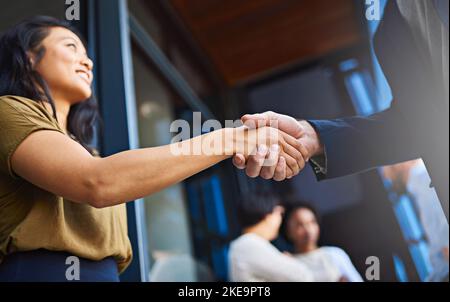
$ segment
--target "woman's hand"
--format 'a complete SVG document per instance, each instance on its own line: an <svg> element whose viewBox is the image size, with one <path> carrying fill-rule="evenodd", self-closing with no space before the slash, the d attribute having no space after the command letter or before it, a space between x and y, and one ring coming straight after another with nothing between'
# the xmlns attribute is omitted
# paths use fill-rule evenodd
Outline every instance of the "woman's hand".
<svg viewBox="0 0 450 302"><path fill-rule="evenodd" d="M255 129L250 129L246 127L234 128L233 137L234 149L234 154L243 154L246 159L253 160L263 160L263 163L258 164L267 167L266 171L269 179L276 170L278 175L285 173L283 178L290 177L299 173L305 166L305 161L302 154L308 154L303 146L298 140L282 131L271 127L263 127ZM265 156L270 147L269 156ZM274 153L278 157L273 157ZM262 176L264 179L264 172Z"/></svg>

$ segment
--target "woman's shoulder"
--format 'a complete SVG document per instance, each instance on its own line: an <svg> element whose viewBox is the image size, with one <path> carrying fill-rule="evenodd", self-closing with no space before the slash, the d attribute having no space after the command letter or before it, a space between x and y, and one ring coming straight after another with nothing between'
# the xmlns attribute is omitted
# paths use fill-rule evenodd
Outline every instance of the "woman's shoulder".
<svg viewBox="0 0 450 302"><path fill-rule="evenodd" d="M48 122L52 124L57 124L56 121L50 112L48 111L43 103L26 97L13 95L4 95L0 97L0 113L5 120L9 118L10 119L24 117L30 118L34 121L43 121Z"/></svg>
<svg viewBox="0 0 450 302"><path fill-rule="evenodd" d="M231 242L231 247L234 249L241 249L245 250L249 248L253 248L256 247L261 248L261 246L265 246L270 245L270 244L271 243L256 235L251 233L246 233L248 234L243 234Z"/></svg>
<svg viewBox="0 0 450 302"><path fill-rule="evenodd" d="M36 113L48 115L47 114L45 107L37 101L22 96L10 95L4 95L0 97L0 104L1 112L6 112L12 110L22 113Z"/></svg>
<svg viewBox="0 0 450 302"><path fill-rule="evenodd" d="M57 121L45 107L44 105L37 101L25 97L12 95L0 96L0 127L7 132L12 130L28 132L31 128L36 129L40 128L44 129L54 129L63 132L60 128Z"/></svg>
<svg viewBox="0 0 450 302"><path fill-rule="evenodd" d="M341 248L333 246L324 246L319 249L333 257L338 258L344 259L349 258L348 254Z"/></svg>

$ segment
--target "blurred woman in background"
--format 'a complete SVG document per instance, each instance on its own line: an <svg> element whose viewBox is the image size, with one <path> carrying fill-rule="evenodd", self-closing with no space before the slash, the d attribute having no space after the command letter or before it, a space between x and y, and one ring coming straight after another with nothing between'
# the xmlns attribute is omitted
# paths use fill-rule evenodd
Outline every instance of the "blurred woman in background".
<svg viewBox="0 0 450 302"><path fill-rule="evenodd" d="M295 205L288 208L285 218L283 229L284 229L286 238L294 245L294 253L293 257L307 267L317 275L320 280L326 280L336 278L341 281L360 282L363 280L353 265L348 255L341 249L337 247L319 247L318 242L320 233L320 229L318 215L314 208L308 204L296 202Z"/></svg>

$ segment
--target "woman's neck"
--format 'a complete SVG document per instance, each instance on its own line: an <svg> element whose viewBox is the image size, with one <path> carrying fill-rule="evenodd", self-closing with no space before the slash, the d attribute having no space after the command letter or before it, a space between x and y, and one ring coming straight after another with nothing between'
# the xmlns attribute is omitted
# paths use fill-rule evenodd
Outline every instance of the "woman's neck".
<svg viewBox="0 0 450 302"><path fill-rule="evenodd" d="M269 233L266 227L263 223L259 223L259 224L246 228L243 231L244 234L252 233L257 235L269 241L271 241L272 240L270 232Z"/></svg>
<svg viewBox="0 0 450 302"><path fill-rule="evenodd" d="M62 100L54 99L54 103L56 111L56 118L57 116L58 123L63 130L67 133L68 133L67 126L67 122L70 109L70 103L66 101ZM54 113L50 104L46 102L44 102L44 104L47 110L52 114Z"/></svg>
<svg viewBox="0 0 450 302"><path fill-rule="evenodd" d="M295 248L296 253L302 254L304 253L308 253L317 250L318 248L317 244L313 243L309 244L303 245L296 245Z"/></svg>

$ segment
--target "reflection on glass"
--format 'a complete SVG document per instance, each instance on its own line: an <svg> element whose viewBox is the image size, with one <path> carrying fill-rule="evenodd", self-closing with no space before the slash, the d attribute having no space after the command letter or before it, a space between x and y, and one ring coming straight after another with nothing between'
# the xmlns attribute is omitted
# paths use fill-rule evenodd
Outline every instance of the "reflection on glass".
<svg viewBox="0 0 450 302"><path fill-rule="evenodd" d="M449 242L449 227L440 202L434 188L430 187L431 180L424 163L421 159L418 159L384 167L382 173L387 182L388 188L397 194L394 198L394 208L401 227L406 239L409 243L410 251L422 281L441 281L449 274L449 262L448 258Z"/></svg>
<svg viewBox="0 0 450 302"><path fill-rule="evenodd" d="M176 281L166 279L177 274L177 280L195 281L197 270L192 268L182 269L179 259L192 259L192 251L188 217L185 200L184 191L182 185L175 185L165 190L144 198L144 205L145 209L148 247L152 261L150 273L150 278L167 281ZM138 127L140 147L152 147L170 143L172 136L168 129L174 117L171 102L173 96L167 86L162 82L143 56L134 48L133 53L133 61ZM163 266L165 274L162 278L159 272ZM173 275L175 271L179 273Z"/></svg>

